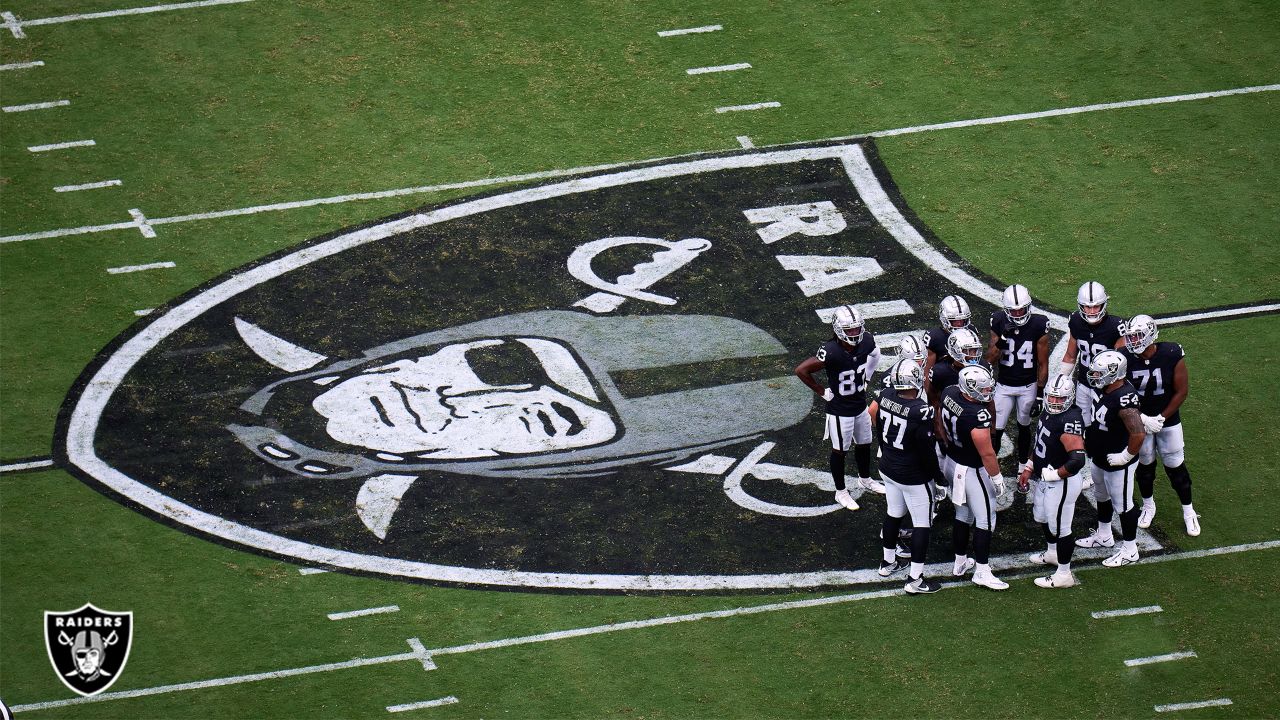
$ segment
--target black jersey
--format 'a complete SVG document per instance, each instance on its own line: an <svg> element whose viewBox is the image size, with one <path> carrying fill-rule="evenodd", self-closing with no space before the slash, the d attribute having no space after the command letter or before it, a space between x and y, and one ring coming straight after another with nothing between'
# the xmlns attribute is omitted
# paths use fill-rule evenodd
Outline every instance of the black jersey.
<svg viewBox="0 0 1280 720"><path fill-rule="evenodd" d="M1093 358L1104 351L1115 349L1116 343L1121 337L1120 328L1121 318L1111 315L1106 315L1095 325L1088 323L1078 311L1072 313L1068 322L1069 334L1075 339L1078 351L1075 378L1077 382L1087 385L1086 373Z"/></svg>
<svg viewBox="0 0 1280 720"><path fill-rule="evenodd" d="M873 355L878 359L879 353L872 333L865 331L856 347L851 353L834 337L822 345L814 356L822 362L827 372L828 386L836 396L826 404L826 414L848 417L860 415L866 410L867 404L866 390L869 379L875 370Z"/></svg>
<svg viewBox="0 0 1280 720"><path fill-rule="evenodd" d="M1009 320L1005 310L996 310L991 317L991 331L998 337L997 346L1001 352L997 365L997 382L1010 387L1023 387L1037 381L1037 368L1036 346L1040 338L1048 333L1048 319L1044 314L1032 313L1025 324L1019 326Z"/></svg>
<svg viewBox="0 0 1280 720"><path fill-rule="evenodd" d="M1068 451L1063 446L1061 436L1065 434L1083 436L1085 425L1081 409L1073 405L1065 411L1057 414L1045 412L1040 417L1034 441L1033 462L1033 477L1038 477L1041 470L1047 467L1059 468L1066 463Z"/></svg>
<svg viewBox="0 0 1280 720"><path fill-rule="evenodd" d="M1156 352L1149 359L1124 351L1128 364L1128 378L1140 395L1142 413L1148 415L1160 414L1166 409L1173 395L1174 375L1177 364L1184 358L1185 354L1181 345L1173 342L1159 342L1155 344ZM1166 419L1164 426L1168 427L1180 424L1180 411L1176 411L1172 416Z"/></svg>
<svg viewBox="0 0 1280 720"><path fill-rule="evenodd" d="M951 386L942 393L941 406L941 415L943 427L948 437L949 444L947 450L948 457L960 464L972 467L983 467L981 457L972 440L971 433L974 429L991 428L993 424L993 416L986 404L970 401L963 396L958 386Z"/></svg>
<svg viewBox="0 0 1280 720"><path fill-rule="evenodd" d="M929 380L932 391L939 394L947 388L958 384L959 372L963 367L957 368L952 360L948 357L947 361L936 363L930 370ZM977 363L982 367L992 371L991 365L984 360Z"/></svg>
<svg viewBox="0 0 1280 720"><path fill-rule="evenodd" d="M950 329L942 326L925 331L924 338L927 349L935 354L935 363L942 363L948 361L949 355L947 348L947 343L950 333Z"/></svg>
<svg viewBox="0 0 1280 720"><path fill-rule="evenodd" d="M1086 451L1095 464L1105 469L1114 470L1120 467L1110 465L1106 460L1107 455L1125 450L1129 441L1129 433L1120 415L1120 411L1127 408L1140 409L1140 398L1133 386L1126 380L1114 391L1099 394L1093 405L1093 419L1089 422L1086 438Z"/></svg>
<svg viewBox="0 0 1280 720"><path fill-rule="evenodd" d="M879 393L876 422L879 429L878 445L880 450L879 467L882 474L903 485L920 485L931 479L936 465L933 431L933 409L920 397L905 399L900 397L896 389L886 389Z"/></svg>

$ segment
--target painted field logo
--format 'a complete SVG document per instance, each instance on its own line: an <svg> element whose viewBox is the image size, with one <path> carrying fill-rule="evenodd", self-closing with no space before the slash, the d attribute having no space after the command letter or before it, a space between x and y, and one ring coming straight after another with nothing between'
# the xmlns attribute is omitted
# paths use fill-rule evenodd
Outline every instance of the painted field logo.
<svg viewBox="0 0 1280 720"><path fill-rule="evenodd" d="M920 236L867 145L846 144L748 153L648 166L474 198L335 234L237 271L171 304L110 346L86 372L61 413L62 459L88 480L157 516L231 543L303 562L436 581L542 587L673 590L837 585L857 581L853 570L876 557L851 559L854 537L874 538L879 512L846 513L833 503L818 402L790 370L828 337L830 307L858 302L883 349L934 324L938 298L962 291L981 318L1000 294Z"/></svg>
<svg viewBox="0 0 1280 720"><path fill-rule="evenodd" d="M44 632L47 652L54 671L68 688L83 696L95 695L105 690L115 682L126 665L131 645L133 626L132 611L116 612L101 610L88 603L77 610L60 612L45 611L44 616Z"/></svg>

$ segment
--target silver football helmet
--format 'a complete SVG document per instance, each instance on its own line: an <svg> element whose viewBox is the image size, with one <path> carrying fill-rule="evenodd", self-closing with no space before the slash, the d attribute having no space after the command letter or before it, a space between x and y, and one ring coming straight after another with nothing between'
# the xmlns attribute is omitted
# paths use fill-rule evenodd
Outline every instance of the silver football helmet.
<svg viewBox="0 0 1280 720"><path fill-rule="evenodd" d="M939 318L943 327L949 330L971 327L971 313L968 303L961 295L949 295L940 302Z"/></svg>
<svg viewBox="0 0 1280 720"><path fill-rule="evenodd" d="M917 335L912 334L903 337L899 344L898 351L898 355L899 359L908 359L913 360L919 364L923 364L927 355L926 348Z"/></svg>
<svg viewBox="0 0 1280 720"><path fill-rule="evenodd" d="M1088 281L1082 285L1078 291L1077 300L1081 316L1090 324L1098 324L1106 315L1107 304L1109 298L1103 285L1095 281Z"/></svg>
<svg viewBox="0 0 1280 720"><path fill-rule="evenodd" d="M960 369L958 383L963 394L974 401L985 403L990 400L994 390L995 381L991 371L980 365L971 365Z"/></svg>
<svg viewBox="0 0 1280 720"><path fill-rule="evenodd" d="M946 342L947 352L953 359L966 365L974 365L982 361L983 345L976 332L969 328L963 327L952 331Z"/></svg>
<svg viewBox="0 0 1280 720"><path fill-rule="evenodd" d="M856 307L849 305L845 305L836 309L832 318L832 327L835 337L839 340L852 346L856 346L861 340L865 325L862 312Z"/></svg>
<svg viewBox="0 0 1280 720"><path fill-rule="evenodd" d="M1025 325L1030 318L1031 312L1031 296L1025 287L1019 284L1014 284L1005 289L1002 295L1002 303L1008 319L1017 326Z"/></svg>
<svg viewBox="0 0 1280 720"><path fill-rule="evenodd" d="M923 373L921 367L914 359L900 359L889 369L890 386L897 390L921 390L923 386Z"/></svg>
<svg viewBox="0 0 1280 720"><path fill-rule="evenodd" d="M1047 385L1044 392L1043 405L1046 412L1056 414L1064 412L1074 405L1076 390L1076 384L1071 376L1065 374L1055 376Z"/></svg>
<svg viewBox="0 0 1280 720"><path fill-rule="evenodd" d="M1101 389L1119 380L1123 380L1127 374L1127 362L1124 355L1114 350L1106 350L1094 358L1087 372L1087 378L1090 385L1097 389Z"/></svg>
<svg viewBox="0 0 1280 720"><path fill-rule="evenodd" d="M1158 328L1155 320L1150 315L1140 314L1121 326L1121 331L1127 350L1136 355L1142 353L1158 339Z"/></svg>

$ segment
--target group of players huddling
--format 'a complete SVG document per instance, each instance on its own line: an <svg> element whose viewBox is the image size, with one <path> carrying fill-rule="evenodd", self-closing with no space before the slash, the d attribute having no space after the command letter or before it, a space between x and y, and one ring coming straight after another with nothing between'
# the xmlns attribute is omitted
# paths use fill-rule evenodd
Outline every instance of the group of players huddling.
<svg viewBox="0 0 1280 720"><path fill-rule="evenodd" d="M1029 557L1033 563L1057 567L1053 573L1034 580L1042 588L1067 588L1079 583L1071 571L1073 548L1116 548L1111 520L1118 512L1121 536L1116 550L1102 564L1114 568L1138 561L1137 529L1149 527L1157 511L1154 499L1155 461L1158 455L1182 505L1187 534L1200 535L1199 519L1193 507L1179 410L1189 389L1182 346L1159 341L1155 319L1139 314L1126 322L1107 313L1108 295L1101 284L1090 281L1078 289L1078 310L1070 315L1062 372L1050 378L1048 317L1032 311L1030 294L1021 284L1004 290L1001 309L992 313L989 338L985 346L973 325L967 301L955 294L940 302L940 328L902 339L897 359L884 375L883 387L870 400L866 391L881 355L860 311L853 306L838 307L832 320L833 337L794 370L798 377L826 402L826 436L832 443L830 465L838 502L850 510L859 509L845 482L845 454L853 446L860 487L886 495L887 513L881 532L883 555L878 574L887 577L909 568L906 593L935 593L941 586L923 575L930 530L937 504L949 497L955 508L952 537L954 577L972 573L973 583L998 591L1010 587L994 575L988 562L996 521L996 499L1007 490L997 457L1007 420L1016 417L1017 490L1027 493L1047 547ZM1072 539L1073 510L1083 490L1090 486L1097 505L1097 526L1087 537ZM871 443L876 436L880 482L871 478ZM1135 478L1143 500L1140 509L1132 498ZM826 388L812 378L819 369L826 370Z"/></svg>

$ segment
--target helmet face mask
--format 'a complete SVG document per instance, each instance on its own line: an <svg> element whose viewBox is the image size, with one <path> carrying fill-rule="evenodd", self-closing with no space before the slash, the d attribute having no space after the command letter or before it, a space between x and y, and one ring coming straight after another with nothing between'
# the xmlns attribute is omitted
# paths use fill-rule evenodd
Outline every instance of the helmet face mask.
<svg viewBox="0 0 1280 720"><path fill-rule="evenodd" d="M976 365L982 361L983 346L976 332L968 328L957 328L948 336L947 343L948 354L956 361L968 366Z"/></svg>
<svg viewBox="0 0 1280 720"><path fill-rule="evenodd" d="M1077 301L1080 314L1088 324L1098 324L1106 315L1106 311L1109 298L1104 287L1099 283L1092 280L1083 284L1078 291Z"/></svg>
<svg viewBox="0 0 1280 720"><path fill-rule="evenodd" d="M989 370L979 365L973 365L960 369L958 384L963 394L970 399L977 402L986 403L991 399L995 384L994 378Z"/></svg>
<svg viewBox="0 0 1280 720"><path fill-rule="evenodd" d="M1118 351L1109 350L1099 354L1093 361L1087 373L1088 382L1093 388L1101 390L1119 380L1123 380L1127 373L1127 360Z"/></svg>
<svg viewBox="0 0 1280 720"><path fill-rule="evenodd" d="M1141 354L1158 339L1158 327L1154 319L1147 315L1138 315L1120 328L1124 341L1127 350L1135 355Z"/></svg>
<svg viewBox="0 0 1280 720"><path fill-rule="evenodd" d="M1002 296L1002 303L1007 317L1014 325L1021 326L1025 325L1030 318L1031 310L1031 303L1030 294L1024 286L1016 284L1007 287Z"/></svg>
<svg viewBox="0 0 1280 720"><path fill-rule="evenodd" d="M943 327L952 331L959 328L966 328L971 327L971 312L967 302L964 298L958 295L951 295L944 298L940 303L939 318Z"/></svg>
<svg viewBox="0 0 1280 720"><path fill-rule="evenodd" d="M1044 410L1051 414L1058 414L1066 411L1074 404L1075 396L1075 382L1067 375L1059 375L1054 378L1045 389L1043 404Z"/></svg>
<svg viewBox="0 0 1280 720"><path fill-rule="evenodd" d="M832 319L832 328L835 336L839 341L855 347L860 341L864 333L865 325L861 311L854 307L846 305L836 309Z"/></svg>
<svg viewBox="0 0 1280 720"><path fill-rule="evenodd" d="M923 374L919 364L911 359L903 359L896 362L889 370L890 384L895 390L904 391L914 390L919 391L923 386Z"/></svg>

